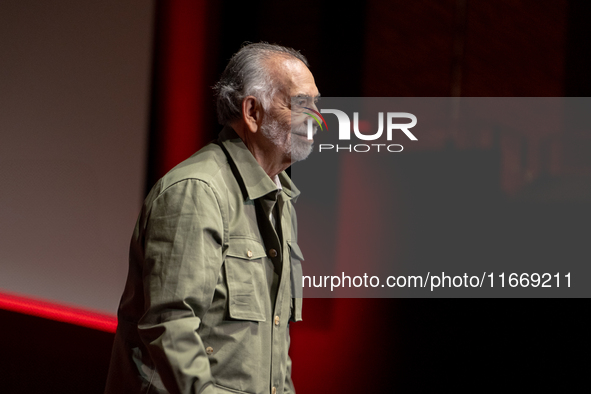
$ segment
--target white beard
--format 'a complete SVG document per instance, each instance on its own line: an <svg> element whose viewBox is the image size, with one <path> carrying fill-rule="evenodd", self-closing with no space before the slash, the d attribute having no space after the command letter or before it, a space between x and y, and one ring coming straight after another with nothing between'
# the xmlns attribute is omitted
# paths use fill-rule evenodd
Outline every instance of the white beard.
<svg viewBox="0 0 591 394"><path fill-rule="evenodd" d="M292 163L293 162L305 160L309 156L313 149L313 145L300 139L300 137L293 135L295 134L307 136L307 126L304 122L292 130L279 122L276 119L269 116L264 119L260 129L261 133L276 147L291 156ZM288 142L288 137L291 133L291 137Z"/></svg>

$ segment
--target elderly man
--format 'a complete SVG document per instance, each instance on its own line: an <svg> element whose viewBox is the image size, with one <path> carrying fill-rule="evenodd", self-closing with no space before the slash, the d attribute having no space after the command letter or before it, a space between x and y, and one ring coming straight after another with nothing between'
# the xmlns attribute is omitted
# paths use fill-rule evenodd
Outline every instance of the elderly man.
<svg viewBox="0 0 591 394"><path fill-rule="evenodd" d="M293 393L289 347L289 321L301 321L301 253L297 243L296 221L292 203L299 193L284 171L293 162L305 159L312 150L312 142L307 138L306 115L301 112L303 107L314 108L318 92L304 56L292 49L262 43L245 46L233 56L216 87L219 122L225 126L216 142L210 144L173 169L156 184L146 199L131 241L128 279L118 313L118 323L106 393Z"/></svg>

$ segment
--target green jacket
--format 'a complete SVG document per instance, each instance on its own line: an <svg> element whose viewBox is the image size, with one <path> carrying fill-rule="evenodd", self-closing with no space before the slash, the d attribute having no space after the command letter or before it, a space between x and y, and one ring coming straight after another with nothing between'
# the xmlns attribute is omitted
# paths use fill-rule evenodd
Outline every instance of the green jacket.
<svg viewBox="0 0 591 394"><path fill-rule="evenodd" d="M106 393L293 393L289 347L289 321L301 321L301 252L297 244L297 225L292 202L300 193L284 172L279 175L282 190L270 179L234 131L226 126L219 138L174 168L155 185L146 199L131 241L128 278L118 312L118 323L107 384Z"/></svg>

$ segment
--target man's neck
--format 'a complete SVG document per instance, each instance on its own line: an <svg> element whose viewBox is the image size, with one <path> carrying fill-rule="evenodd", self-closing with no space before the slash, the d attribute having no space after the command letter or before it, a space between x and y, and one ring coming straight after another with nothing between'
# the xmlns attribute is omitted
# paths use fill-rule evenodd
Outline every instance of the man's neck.
<svg viewBox="0 0 591 394"><path fill-rule="evenodd" d="M272 179L291 165L291 161L284 158L269 141L254 137L253 134L243 128L241 128L239 124L233 124L231 126L242 140L247 148L251 153L259 164L270 178Z"/></svg>

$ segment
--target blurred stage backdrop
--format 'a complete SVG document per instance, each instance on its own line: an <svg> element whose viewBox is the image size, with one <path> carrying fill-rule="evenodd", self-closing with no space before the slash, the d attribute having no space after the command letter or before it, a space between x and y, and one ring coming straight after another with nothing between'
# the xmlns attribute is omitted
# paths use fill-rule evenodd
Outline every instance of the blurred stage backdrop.
<svg viewBox="0 0 591 394"><path fill-rule="evenodd" d="M158 178L218 134L211 89L231 55L246 41L265 41L298 48L308 59L318 87L324 97L490 97L589 96L591 91L590 3L582 1L470 0L367 1L350 4L321 1L284 2L270 1L145 1L5 0L0 3L0 329L0 373L2 393L102 393L116 324L115 314L126 276L128 242L144 196ZM589 321L587 300L304 299L303 322L292 325L293 377L298 393L412 392L559 389L588 387ZM587 130L541 138L535 133L508 132L485 139L456 134L439 145L410 153L419 162L459 170L420 175L445 187L439 204L426 213L414 210L411 203L427 189L409 189L402 204L409 204L401 226L405 234L392 234L392 242L405 242L405 254L428 259L469 255L476 245L457 250L457 239L478 239L478 253L534 259L588 258L591 211L591 133ZM476 192L483 205L477 227L466 227L466 215L474 214L459 202ZM328 234L325 248L338 248L339 238ZM462 168L477 168L480 176L470 178ZM344 192L355 187L343 181L334 186ZM502 221L486 207L502 207ZM433 228L433 214L448 225ZM502 245L491 235L504 233Z"/></svg>

